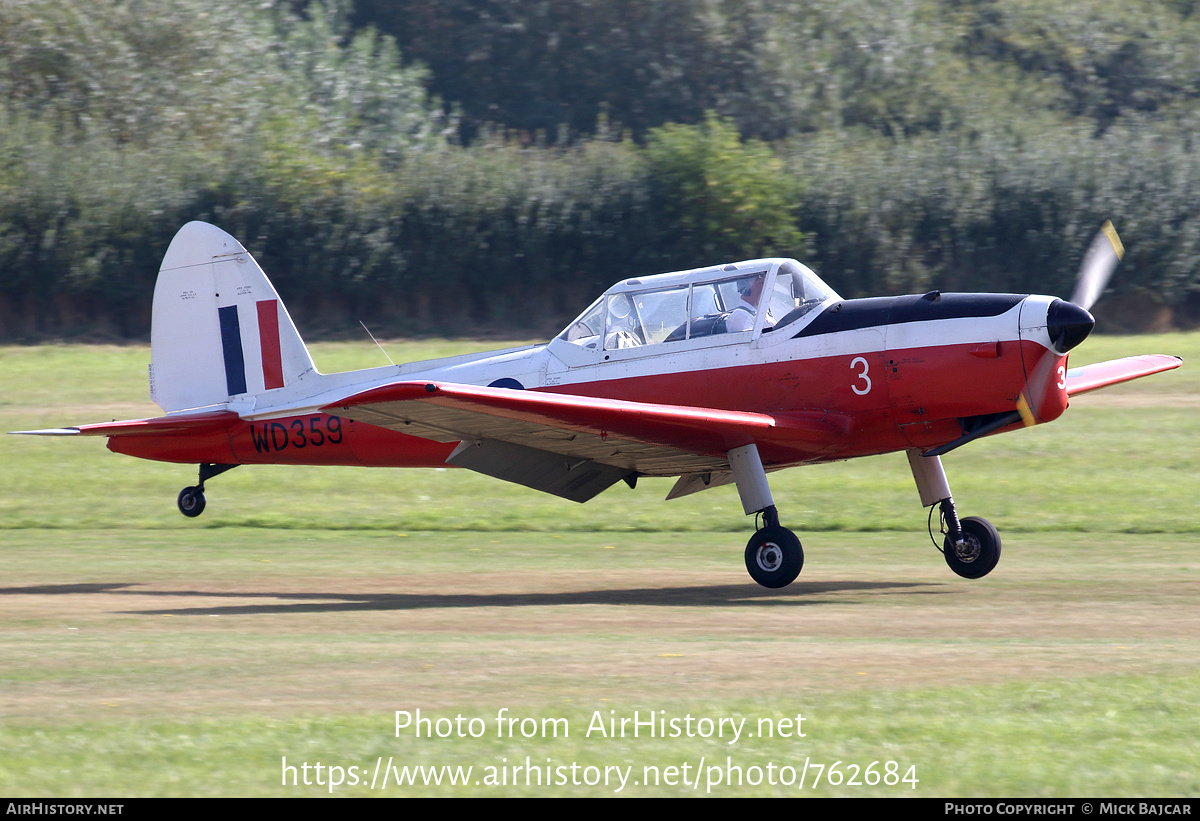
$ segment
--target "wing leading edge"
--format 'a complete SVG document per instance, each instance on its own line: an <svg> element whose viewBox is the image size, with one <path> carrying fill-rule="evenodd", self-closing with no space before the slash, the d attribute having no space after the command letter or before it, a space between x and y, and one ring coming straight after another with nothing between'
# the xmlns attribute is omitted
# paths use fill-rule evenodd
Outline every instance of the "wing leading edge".
<svg viewBox="0 0 1200 821"><path fill-rule="evenodd" d="M448 459L449 463L576 501L586 501L618 481L642 475L665 476L720 474L729 470L727 451L751 443L757 444L766 462L793 464L811 459L849 431L850 419L822 412L767 414L596 398L555 393L429 382L397 382L346 397L321 408L362 422L442 442L461 442Z"/></svg>

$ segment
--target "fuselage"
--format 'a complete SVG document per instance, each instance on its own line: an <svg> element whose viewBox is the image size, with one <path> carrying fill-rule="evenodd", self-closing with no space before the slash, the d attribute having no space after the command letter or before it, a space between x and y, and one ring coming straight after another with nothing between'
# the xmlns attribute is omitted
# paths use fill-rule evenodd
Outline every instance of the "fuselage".
<svg viewBox="0 0 1200 821"><path fill-rule="evenodd" d="M1059 302L1051 297L993 294L933 294L846 300L830 295L793 320L770 326L764 318L749 332L665 338L655 343L585 346L562 335L543 345L329 375L311 372L289 387L258 395L253 407L236 408L241 418L220 431L172 436L110 438L110 450L171 462L235 464L269 463L421 467L442 466L454 446L387 430L319 410L345 394L403 380L503 387L652 403L781 414L822 413L842 419L846 433L817 454L798 455L784 447L761 444L763 463L777 467L944 445L976 426L1026 406L1025 423L1051 421L1064 411L1066 354L1055 320ZM1059 325L1091 321L1084 317L1058 318ZM1019 425L1008 422L993 433Z"/></svg>

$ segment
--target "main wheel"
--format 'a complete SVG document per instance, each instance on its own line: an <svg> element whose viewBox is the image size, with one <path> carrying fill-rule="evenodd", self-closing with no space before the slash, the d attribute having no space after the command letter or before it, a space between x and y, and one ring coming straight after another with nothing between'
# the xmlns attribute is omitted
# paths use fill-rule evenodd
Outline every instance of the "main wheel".
<svg viewBox="0 0 1200 821"><path fill-rule="evenodd" d="M957 574L964 578L975 579L981 578L994 569L999 560L1001 552L1001 539L995 528L986 520L976 517L966 517L961 520L964 540L962 545L956 547L947 535L944 545L944 556L949 567Z"/></svg>
<svg viewBox="0 0 1200 821"><path fill-rule="evenodd" d="M785 587L797 578L803 566L803 550L798 537L791 531L780 526L768 526L757 531L748 542L745 552L745 563L750 576L761 586L774 589Z"/></svg>
<svg viewBox="0 0 1200 821"><path fill-rule="evenodd" d="M206 502L204 494L196 487L189 486L184 488L179 494L177 502L180 512L184 515L191 518L199 516L205 508Z"/></svg>

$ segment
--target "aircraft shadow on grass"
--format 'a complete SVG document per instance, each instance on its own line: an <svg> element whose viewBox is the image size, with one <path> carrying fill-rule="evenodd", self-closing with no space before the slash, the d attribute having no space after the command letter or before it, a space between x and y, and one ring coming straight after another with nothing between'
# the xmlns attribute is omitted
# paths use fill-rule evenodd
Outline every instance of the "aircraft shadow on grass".
<svg viewBox="0 0 1200 821"><path fill-rule="evenodd" d="M267 592L144 589L136 583L92 583L0 588L0 595L118 595L193 598L274 599L272 603L118 611L134 615L245 615L513 607L551 607L583 605L685 607L732 606L807 606L852 603L845 598L813 600L817 596L833 593L875 592L884 594L929 595L948 593L939 583L832 581L794 584L785 590L769 590L745 584L669 587L650 587L567 591L552 593L495 593L489 594L439 593Z"/></svg>

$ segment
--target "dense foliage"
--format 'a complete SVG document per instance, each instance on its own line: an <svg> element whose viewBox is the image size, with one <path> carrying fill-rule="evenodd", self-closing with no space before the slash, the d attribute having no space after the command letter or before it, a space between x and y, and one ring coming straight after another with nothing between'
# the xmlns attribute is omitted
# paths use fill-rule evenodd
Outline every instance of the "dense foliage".
<svg viewBox="0 0 1200 821"><path fill-rule="evenodd" d="M802 257L846 296L940 288L1067 293L1082 251L1103 218L1114 220L1129 249L1108 310L1131 326L1155 317L1185 324L1200 314L1200 230L1193 206L1200 169L1193 137L1200 122L1200 16L1190 0L1054 3L1025 0L845 0L473 0L244 3L233 0L106 0L96 3L8 0L0 5L0 337L70 334L145 335L157 262L176 228L189 219L209 219L235 234L261 259L307 335L355 328L360 318L382 332L550 331L620 276L771 254Z"/></svg>

